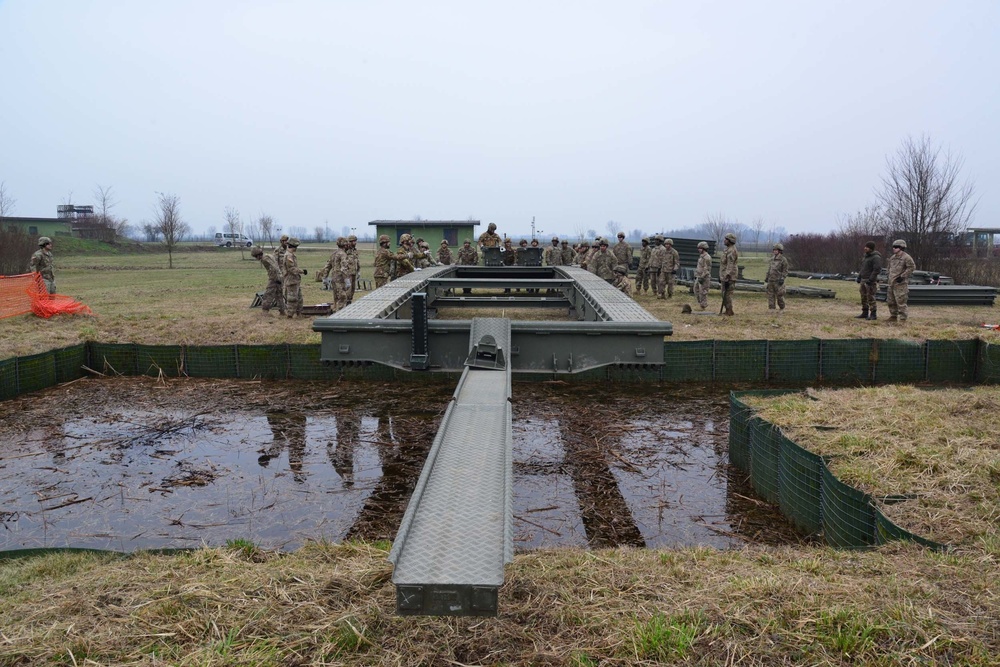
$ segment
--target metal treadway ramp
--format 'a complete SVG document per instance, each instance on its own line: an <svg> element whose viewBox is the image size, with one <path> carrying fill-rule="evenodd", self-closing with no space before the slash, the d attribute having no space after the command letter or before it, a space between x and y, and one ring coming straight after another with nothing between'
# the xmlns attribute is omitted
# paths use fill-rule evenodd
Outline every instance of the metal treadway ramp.
<svg viewBox="0 0 1000 667"><path fill-rule="evenodd" d="M503 318L474 318L470 331L470 350L459 384L448 406L400 526L389 557L394 565L393 581L397 596L397 613L407 615L495 616L498 608L498 590L503 582L505 565L513 558L511 394L511 371L509 361L511 331L510 320Z"/></svg>

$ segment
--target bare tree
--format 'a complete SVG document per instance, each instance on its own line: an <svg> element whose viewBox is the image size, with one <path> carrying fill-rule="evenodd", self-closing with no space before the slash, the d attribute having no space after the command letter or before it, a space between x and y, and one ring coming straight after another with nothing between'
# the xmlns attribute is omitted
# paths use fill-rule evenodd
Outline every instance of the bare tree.
<svg viewBox="0 0 1000 667"><path fill-rule="evenodd" d="M274 230L274 221L271 215L265 214L261 214L256 221L259 228L261 237L262 239L266 236L269 245L273 246L272 234ZM280 228L276 231L280 232Z"/></svg>
<svg viewBox="0 0 1000 667"><path fill-rule="evenodd" d="M760 239L765 227L765 221L763 216L757 216L750 222L749 228L752 232L754 237L755 250L759 250Z"/></svg>
<svg viewBox="0 0 1000 667"><path fill-rule="evenodd" d="M324 234L325 230L323 226L318 225L314 228L315 238L317 243L322 243L324 240Z"/></svg>
<svg viewBox="0 0 1000 667"><path fill-rule="evenodd" d="M158 193L158 200L154 210L154 223L156 231L162 236L168 252L168 268L172 268L172 253L176 247L190 231L190 227L181 219L178 196L170 194Z"/></svg>
<svg viewBox="0 0 1000 667"><path fill-rule="evenodd" d="M902 237L907 243L907 252L913 256L918 265L930 266L947 254L955 236L963 232L971 220L977 204L974 200L974 188L971 182L960 182L960 173L964 162L960 156L953 156L949 151L942 155L941 149L933 146L930 139L925 136L918 140L907 138L894 156L888 156L886 162L887 173L882 177L881 189L875 193L881 206L887 235Z"/></svg>
<svg viewBox="0 0 1000 667"><path fill-rule="evenodd" d="M147 242L154 242L158 241L161 232L155 223L143 222L140 227L143 234Z"/></svg>
<svg viewBox="0 0 1000 667"><path fill-rule="evenodd" d="M239 246L241 254L241 260L245 259L244 251L245 247L240 237L243 233L243 225L239 211L233 207L225 207L224 215L226 222L226 228L233 237L234 243Z"/></svg>
<svg viewBox="0 0 1000 667"><path fill-rule="evenodd" d="M15 209L16 199L12 197L6 186L4 181L0 181L0 218L11 216Z"/></svg>
<svg viewBox="0 0 1000 667"><path fill-rule="evenodd" d="M721 248L725 236L730 230L734 223L730 223L723 213L707 214L704 222L699 227L700 231L716 243L716 247Z"/></svg>
<svg viewBox="0 0 1000 667"><path fill-rule="evenodd" d="M112 210L118 203L113 193L113 186L106 186L97 185L92 193L95 201L95 217L98 224L109 230L111 239L121 236L127 236L129 229L128 219L114 216Z"/></svg>
<svg viewBox="0 0 1000 667"><path fill-rule="evenodd" d="M606 228L610 237L616 237L617 235L623 228L621 224L613 220L609 220L606 224Z"/></svg>

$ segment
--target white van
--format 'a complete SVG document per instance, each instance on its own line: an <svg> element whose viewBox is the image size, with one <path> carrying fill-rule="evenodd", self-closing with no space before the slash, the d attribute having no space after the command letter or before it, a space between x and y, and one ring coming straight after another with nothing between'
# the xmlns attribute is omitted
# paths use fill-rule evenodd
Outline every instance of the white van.
<svg viewBox="0 0 1000 667"><path fill-rule="evenodd" d="M253 240L240 233L235 234L227 233L215 233L215 244L218 246L232 247L237 246L241 246L251 247L253 244Z"/></svg>

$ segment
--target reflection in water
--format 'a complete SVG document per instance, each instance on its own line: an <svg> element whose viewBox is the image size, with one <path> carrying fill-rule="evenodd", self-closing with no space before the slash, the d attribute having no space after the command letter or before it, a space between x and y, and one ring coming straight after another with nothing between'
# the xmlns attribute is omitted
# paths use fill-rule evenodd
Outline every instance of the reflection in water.
<svg viewBox="0 0 1000 667"><path fill-rule="evenodd" d="M295 548L308 539L393 539L417 480L453 386L443 383L416 386L347 382L335 385L297 382L255 384L223 381L178 380L168 383L169 407L161 407L164 388L139 378L82 382L59 389L58 402L41 393L0 403L0 550L45 546L75 546L123 550L214 544L243 537L267 548ZM515 537L518 547L643 545L654 547L678 544L737 545L747 538L776 541L774 526L785 524L771 507L755 504L752 491L729 478L726 462L726 395L681 396L668 390L645 388L643 399L599 388L525 383L514 386L514 489Z"/></svg>

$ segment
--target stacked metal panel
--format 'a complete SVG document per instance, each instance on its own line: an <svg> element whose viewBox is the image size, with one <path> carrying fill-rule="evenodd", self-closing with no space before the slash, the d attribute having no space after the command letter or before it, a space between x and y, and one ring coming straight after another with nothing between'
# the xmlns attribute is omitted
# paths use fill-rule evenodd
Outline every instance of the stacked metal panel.
<svg viewBox="0 0 1000 667"><path fill-rule="evenodd" d="M908 303L912 305L993 306L997 292L997 288L986 286L964 285L918 285L910 284L908 291ZM877 301L886 301L887 288L886 284L880 284L876 296Z"/></svg>

